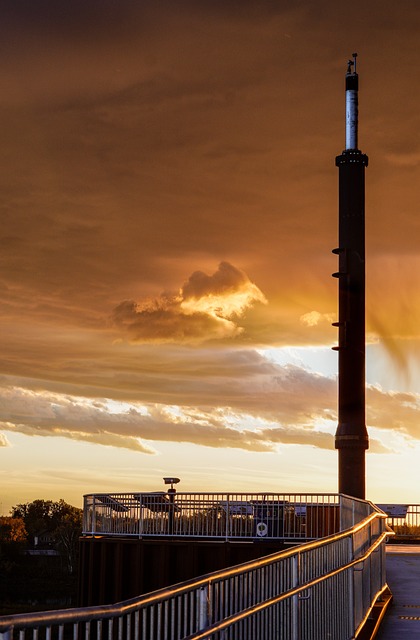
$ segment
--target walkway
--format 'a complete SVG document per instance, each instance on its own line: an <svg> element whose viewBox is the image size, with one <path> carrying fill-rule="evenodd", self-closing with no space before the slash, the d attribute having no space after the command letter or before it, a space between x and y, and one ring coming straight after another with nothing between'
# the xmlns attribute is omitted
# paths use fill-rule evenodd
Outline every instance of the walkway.
<svg viewBox="0 0 420 640"><path fill-rule="evenodd" d="M414 639L419 640L420 636L420 545L388 545L386 558L387 576L387 582L393 595L393 602L388 610L376 636L377 640L397 640L401 639L408 640Z"/></svg>

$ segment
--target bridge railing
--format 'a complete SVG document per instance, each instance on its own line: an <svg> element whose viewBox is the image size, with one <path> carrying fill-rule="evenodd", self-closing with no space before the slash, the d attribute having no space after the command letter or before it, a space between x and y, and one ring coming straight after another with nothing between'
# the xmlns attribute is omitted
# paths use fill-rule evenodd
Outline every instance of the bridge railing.
<svg viewBox="0 0 420 640"><path fill-rule="evenodd" d="M403 541L420 541L420 504L406 504L392 503L390 504L382 504L378 505L387 515L387 524L395 533L394 541L402 540Z"/></svg>
<svg viewBox="0 0 420 640"><path fill-rule="evenodd" d="M244 540L263 538L302 541L321 538L351 526L367 514L366 503L335 494L213 493L186 493L157 492L145 493L91 494L84 496L84 515L83 536L103 535L107 536L144 537L168 536L182 538L188 537L230 540Z"/></svg>
<svg viewBox="0 0 420 640"><path fill-rule="evenodd" d="M348 529L242 565L219 571L115 605L17 615L0 618L0 640L80 640L197 640L207 638L218 640L276 640L319 640L325 638L340 640L357 637L375 602L386 589L385 558L385 540L389 534L384 513L369 503L351 505L352 499L346 498L345 510L353 506L352 513L369 512Z"/></svg>

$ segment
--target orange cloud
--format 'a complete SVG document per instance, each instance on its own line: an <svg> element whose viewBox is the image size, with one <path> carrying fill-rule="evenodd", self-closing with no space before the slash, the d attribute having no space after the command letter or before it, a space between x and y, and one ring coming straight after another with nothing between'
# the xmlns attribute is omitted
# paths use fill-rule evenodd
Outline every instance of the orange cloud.
<svg viewBox="0 0 420 640"><path fill-rule="evenodd" d="M208 380L197 375L194 384L190 381L190 389L177 395L177 404L154 403L131 400L119 408L104 398L91 398L47 391L31 391L22 387L4 385L0 391L0 423L2 431L14 431L34 436L56 436L108 446L127 448L145 454L155 453L158 449L157 442L186 442L214 448L233 448L259 452L276 451L278 446L294 444L330 450L334 449L333 434L336 422L336 385L334 380L295 366L278 366L242 353L243 364L247 365L242 379L212 374ZM380 430L397 430L413 440L420 440L420 395L388 393L374 387L368 387L368 425ZM391 451L382 441L372 438L370 452L382 453ZM165 373L154 384L162 389L161 397L165 396ZM180 373L176 387L182 387L185 374ZM190 394L195 386L195 398Z"/></svg>
<svg viewBox="0 0 420 640"><path fill-rule="evenodd" d="M201 342L210 340L236 337L244 331L234 319L240 317L257 302L266 303L265 297L257 286L250 281L247 275L227 262L222 262L216 272L210 276L200 271L195 271L177 295L162 295L158 298L136 302L132 300L122 302L113 310L112 321L114 325L125 332L131 340L138 342Z"/></svg>
<svg viewBox="0 0 420 640"><path fill-rule="evenodd" d="M323 314L315 310L314 311L308 312L304 314L300 317L300 322L304 325L308 327L314 327L318 325L323 322L327 322L328 324L332 323L334 318L334 314L330 313L331 314Z"/></svg>

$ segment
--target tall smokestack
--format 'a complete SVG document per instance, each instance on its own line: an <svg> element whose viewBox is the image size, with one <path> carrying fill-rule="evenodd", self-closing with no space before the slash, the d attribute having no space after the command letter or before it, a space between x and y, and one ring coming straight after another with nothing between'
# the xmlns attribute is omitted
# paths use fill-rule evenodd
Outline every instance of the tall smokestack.
<svg viewBox="0 0 420 640"><path fill-rule="evenodd" d="M335 437L335 446L338 451L338 464L339 492L359 498L365 499L365 451L370 447L365 421L365 168L368 164L368 157L358 149L358 75L356 71L356 60L357 54L353 54L353 60L349 60L346 76L346 125L345 150L336 159L336 165L339 170L339 247L332 252L339 255L339 271L332 275L338 278L339 296L339 321L333 324L339 328L338 355L338 425Z"/></svg>

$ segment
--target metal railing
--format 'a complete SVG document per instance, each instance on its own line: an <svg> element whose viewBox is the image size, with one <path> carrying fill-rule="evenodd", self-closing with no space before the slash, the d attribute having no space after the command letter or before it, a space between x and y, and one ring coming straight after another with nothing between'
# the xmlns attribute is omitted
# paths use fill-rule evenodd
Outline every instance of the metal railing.
<svg viewBox="0 0 420 640"><path fill-rule="evenodd" d="M391 504L384 504L378 505L387 515L387 524L395 533L394 541L402 540L409 541L407 540L420 541L420 504L401 504L393 503Z"/></svg>
<svg viewBox="0 0 420 640"><path fill-rule="evenodd" d="M345 522L354 522L355 510L367 516L366 503L353 500L346 509L345 497L334 494L283 494L267 493L261 494L183 493L144 493L92 494L84 496L84 516L83 535L96 535L134 537L152 537L161 536L239 540L263 538L302 541L324 537L346 527Z"/></svg>
<svg viewBox="0 0 420 640"><path fill-rule="evenodd" d="M384 513L369 503L344 498L347 520L351 511L355 519L349 529L239 566L219 571L115 605L0 617L0 639L5 640L64 640L68 638L90 640L200 640L206 638L218 640L317 640L328 638L332 640L346 640L357 637L375 602L386 589L385 560L385 540L389 534ZM360 516L362 510L368 514Z"/></svg>

